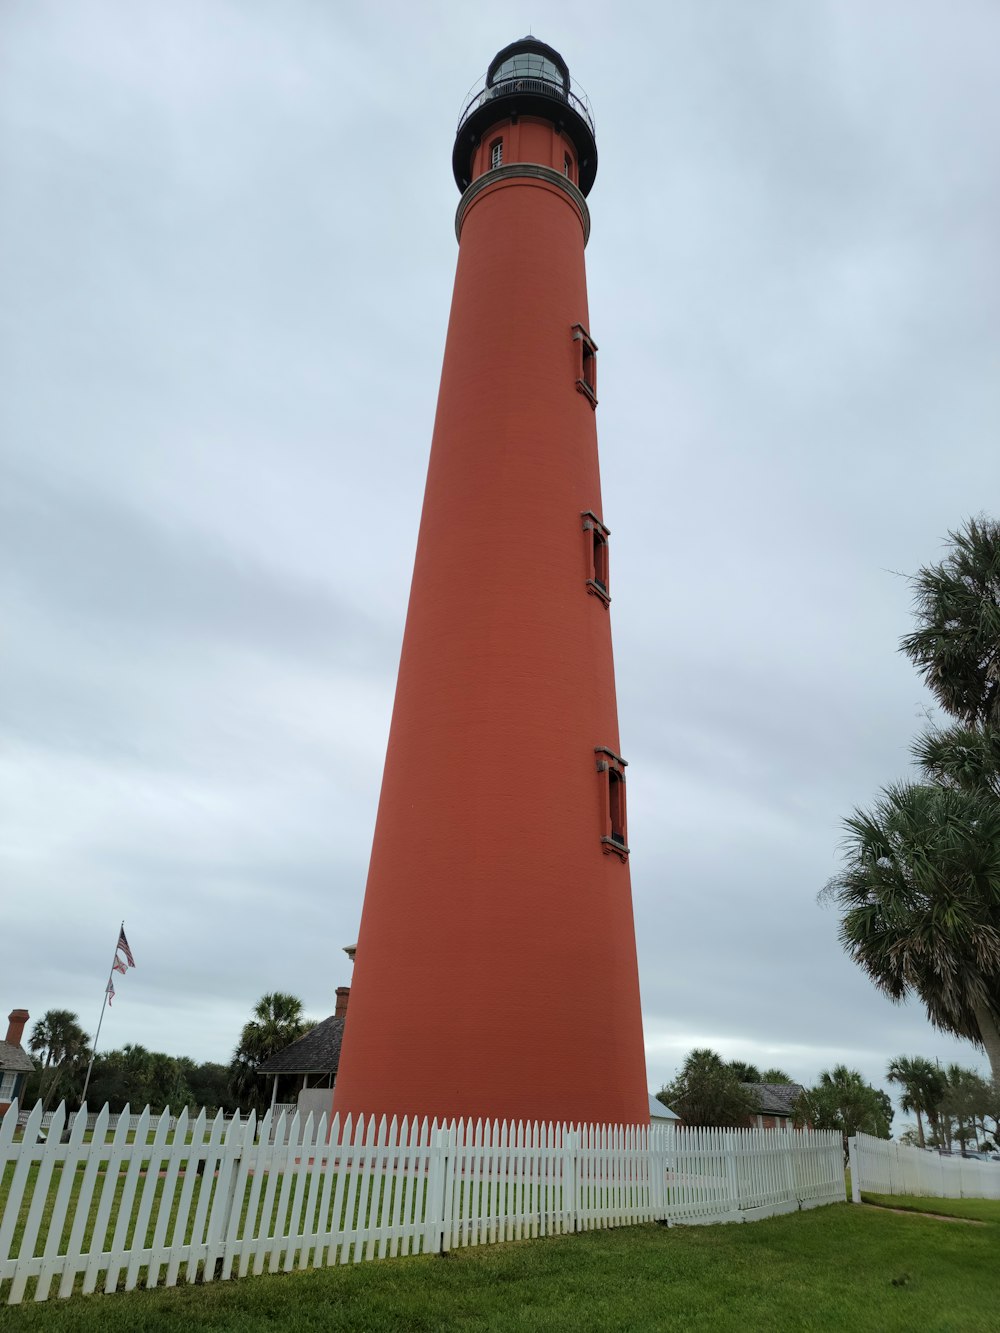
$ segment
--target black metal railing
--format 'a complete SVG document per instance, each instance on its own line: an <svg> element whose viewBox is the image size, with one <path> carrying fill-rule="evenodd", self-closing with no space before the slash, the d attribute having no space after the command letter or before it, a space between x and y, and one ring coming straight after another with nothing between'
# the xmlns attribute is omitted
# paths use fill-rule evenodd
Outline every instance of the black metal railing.
<svg viewBox="0 0 1000 1333"><path fill-rule="evenodd" d="M587 124L592 134L596 134L594 120L588 98L582 89L567 92L562 85L546 79L519 76L502 80L492 85L485 85L485 76L473 86L458 120L458 131L479 108L495 98L520 93L545 95L569 104Z"/></svg>

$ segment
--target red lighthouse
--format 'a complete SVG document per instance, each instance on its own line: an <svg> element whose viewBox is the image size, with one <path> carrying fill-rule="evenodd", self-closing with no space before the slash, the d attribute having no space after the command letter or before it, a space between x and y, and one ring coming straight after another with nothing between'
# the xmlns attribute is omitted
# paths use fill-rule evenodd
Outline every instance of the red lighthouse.
<svg viewBox="0 0 1000 1333"><path fill-rule="evenodd" d="M592 117L558 52L529 36L500 50L460 119L452 160L461 197L456 218L459 255L407 620L334 1107L341 1113L634 1123L649 1119L625 822L626 765L619 741L610 623L609 532L602 507L597 446L597 347L590 327L584 257L597 156Z"/></svg>

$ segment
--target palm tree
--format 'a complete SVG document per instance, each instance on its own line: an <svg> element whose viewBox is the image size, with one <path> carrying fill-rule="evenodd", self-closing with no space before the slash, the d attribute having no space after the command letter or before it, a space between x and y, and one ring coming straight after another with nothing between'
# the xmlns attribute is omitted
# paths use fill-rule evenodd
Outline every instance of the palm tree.
<svg viewBox="0 0 1000 1333"><path fill-rule="evenodd" d="M911 752L929 779L937 785L981 792L1000 800L1000 730L958 725L943 729L932 729L922 733L912 745Z"/></svg>
<svg viewBox="0 0 1000 1333"><path fill-rule="evenodd" d="M987 1139L985 1116L994 1114L1000 1090L988 1083L977 1070L962 1067L951 1063L946 1070L946 1087L942 1100L942 1109L949 1119L953 1116L957 1124L957 1136L963 1149L971 1136L974 1147L978 1138Z"/></svg>
<svg viewBox="0 0 1000 1333"><path fill-rule="evenodd" d="M870 812L858 810L846 821L845 866L823 891L844 910L839 933L843 946L882 992L896 1003L913 994L921 998L933 1025L974 1042L986 1051L995 1079L1000 1080L1000 803L978 792L912 784L886 787Z"/></svg>
<svg viewBox="0 0 1000 1333"><path fill-rule="evenodd" d="M887 1071L887 1080L901 1086L900 1105L905 1113L914 1112L917 1118L917 1128L919 1147L925 1147L923 1117L924 1113L934 1122L937 1116L937 1109L946 1090L946 1079L936 1065L926 1058L918 1056L914 1057L899 1056L890 1061Z"/></svg>
<svg viewBox="0 0 1000 1333"><path fill-rule="evenodd" d="M796 1125L808 1124L817 1129L837 1129L841 1131L846 1163L849 1138L861 1132L888 1139L893 1112L891 1101L885 1093L866 1083L861 1073L842 1064L822 1073L817 1086L803 1092L795 1104Z"/></svg>
<svg viewBox="0 0 1000 1333"><path fill-rule="evenodd" d="M739 1082L752 1084L764 1081L758 1068L754 1064L739 1060L730 1060L727 1065L736 1076Z"/></svg>
<svg viewBox="0 0 1000 1333"><path fill-rule="evenodd" d="M967 1148L969 1112L965 1104L964 1087L966 1071L958 1064L952 1063L945 1070L947 1090L944 1106L944 1111L950 1124L952 1115L957 1123L957 1138L962 1152ZM975 1122L973 1117L972 1124L973 1147L976 1146Z"/></svg>
<svg viewBox="0 0 1000 1333"><path fill-rule="evenodd" d="M913 579L918 629L903 638L901 645L945 711L966 724L1000 728L1000 522L981 518L969 520L959 531L948 533L952 549L940 563L921 568Z"/></svg>
<svg viewBox="0 0 1000 1333"><path fill-rule="evenodd" d="M661 1089L658 1099L678 1113L687 1125L721 1127L742 1126L749 1123L754 1110L753 1100L741 1085L732 1068L713 1050L705 1048L691 1051L673 1083Z"/></svg>
<svg viewBox="0 0 1000 1333"><path fill-rule="evenodd" d="M77 1013L66 1010L53 1009L46 1012L33 1026L28 1043L30 1052L43 1056L43 1065L38 1094L43 1102L43 1109L47 1110L57 1090L67 1082L69 1076L85 1062L89 1054L89 1037L80 1026Z"/></svg>
<svg viewBox="0 0 1000 1333"><path fill-rule="evenodd" d="M779 1068L773 1067L763 1071L759 1081L771 1084L793 1084L794 1080L789 1075Z"/></svg>
<svg viewBox="0 0 1000 1333"><path fill-rule="evenodd" d="M244 1026L230 1065L230 1087L243 1106L260 1105L262 1091L257 1072L258 1066L316 1025L305 1019L302 1001L289 993L274 992L264 994L254 1007L251 1018Z"/></svg>

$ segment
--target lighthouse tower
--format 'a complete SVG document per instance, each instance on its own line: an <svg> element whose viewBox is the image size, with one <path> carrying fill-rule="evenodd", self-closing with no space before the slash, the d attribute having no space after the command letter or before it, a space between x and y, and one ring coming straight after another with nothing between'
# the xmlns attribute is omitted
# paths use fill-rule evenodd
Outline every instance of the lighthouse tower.
<svg viewBox="0 0 1000 1333"><path fill-rule="evenodd" d="M626 766L619 741L609 608L612 589L609 530L601 499L597 439L597 349L588 309L584 254L591 224L586 200L598 167L593 119L561 55L530 36L500 50L460 118L454 149L459 254L415 564L334 1107L342 1113L630 1123L649 1120L625 820Z"/></svg>

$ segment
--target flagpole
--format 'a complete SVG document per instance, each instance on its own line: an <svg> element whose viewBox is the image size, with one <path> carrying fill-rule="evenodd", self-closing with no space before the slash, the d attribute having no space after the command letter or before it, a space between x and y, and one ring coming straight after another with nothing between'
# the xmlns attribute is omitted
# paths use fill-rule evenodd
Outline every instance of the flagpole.
<svg viewBox="0 0 1000 1333"><path fill-rule="evenodd" d="M110 988L113 978L118 952L118 942L116 942L112 965L110 970L96 1032L93 1043L91 1056L80 1101L81 1110L85 1104L87 1092L96 1055L97 1045L100 1034L104 1013L107 1007ZM124 922L121 921L119 940L124 929Z"/></svg>

